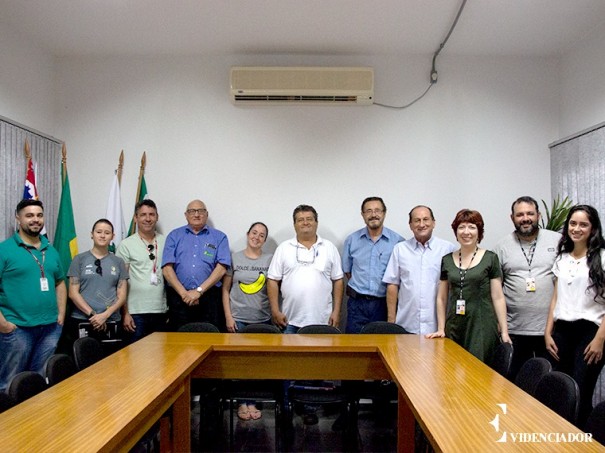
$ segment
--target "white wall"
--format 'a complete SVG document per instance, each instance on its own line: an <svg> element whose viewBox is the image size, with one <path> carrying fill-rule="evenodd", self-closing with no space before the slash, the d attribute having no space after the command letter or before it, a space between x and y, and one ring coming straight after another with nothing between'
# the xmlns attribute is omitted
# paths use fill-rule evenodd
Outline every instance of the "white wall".
<svg viewBox="0 0 605 453"><path fill-rule="evenodd" d="M52 135L55 130L54 103L54 58L18 31L0 22L0 115L45 133Z"/></svg>
<svg viewBox="0 0 605 453"><path fill-rule="evenodd" d="M141 154L147 150L146 180L151 197L158 203L164 232L184 223L183 211L188 201L199 197L207 203L212 224L229 234L233 251L244 247L244 234L250 223L259 219L269 225L271 238L277 243L293 235L291 212L298 203L314 204L319 213L319 233L341 245L346 235L363 225L359 212L361 199L372 194L382 196L390 208L386 224L408 237L407 213L416 203L429 204L435 209L438 235L454 240L449 225L458 209L467 207L481 210L486 222L485 246L489 247L512 228L508 216L512 199L525 194L550 200L548 144L558 137L558 68L556 59L473 57L460 58L443 55L438 62L439 82L425 98L408 110L395 111L377 107L233 107L228 99L228 72L231 65L367 65L375 67L377 102L406 104L426 87L431 56L316 57L296 56L270 56L147 58L62 58L57 61L57 135L66 140L73 201L81 251L90 247L89 232L94 220L105 215L108 190L121 148L125 150L122 202L128 212L133 205Z"/></svg>
<svg viewBox="0 0 605 453"><path fill-rule="evenodd" d="M560 114L560 134L559 138L563 138L605 121L605 27L602 26L587 35L585 39L575 44L561 59L560 71L561 77Z"/></svg>

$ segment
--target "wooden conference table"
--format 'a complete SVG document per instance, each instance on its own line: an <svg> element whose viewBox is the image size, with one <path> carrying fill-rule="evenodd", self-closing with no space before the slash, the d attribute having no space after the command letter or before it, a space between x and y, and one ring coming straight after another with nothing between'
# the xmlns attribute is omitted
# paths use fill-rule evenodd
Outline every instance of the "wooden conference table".
<svg viewBox="0 0 605 453"><path fill-rule="evenodd" d="M175 451L190 451L190 378L318 379L392 379L399 387L398 451L414 451L414 418L418 421L436 451L450 452L541 451L605 451L605 447L595 442L554 443L556 433L582 435L579 430L483 364L449 339L429 340L413 335L278 335L243 334L155 333L0 415L0 449L4 452L33 451L37 452L126 451L172 406L173 427L172 442ZM551 435L550 441L527 442L528 436ZM492 422L497 414L499 418L498 431ZM497 442L506 431L508 442ZM526 433L525 442L521 442L518 433Z"/></svg>

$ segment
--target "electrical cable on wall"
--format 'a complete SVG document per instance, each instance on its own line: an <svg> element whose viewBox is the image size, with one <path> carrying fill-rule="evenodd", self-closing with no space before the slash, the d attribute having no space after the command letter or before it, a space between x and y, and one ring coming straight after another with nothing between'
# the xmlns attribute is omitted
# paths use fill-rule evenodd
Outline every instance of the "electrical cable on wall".
<svg viewBox="0 0 605 453"><path fill-rule="evenodd" d="M395 106L383 104L375 102L373 105L392 109L401 110L410 107L425 96L429 91L431 87L437 83L438 79L438 73L436 69L436 60L441 51L449 39L458 21L465 6L467 0L463 0L454 21L447 34L444 40L440 45L436 52L433 54L431 71L430 72L430 83L423 93L418 97L409 103L402 106Z"/></svg>

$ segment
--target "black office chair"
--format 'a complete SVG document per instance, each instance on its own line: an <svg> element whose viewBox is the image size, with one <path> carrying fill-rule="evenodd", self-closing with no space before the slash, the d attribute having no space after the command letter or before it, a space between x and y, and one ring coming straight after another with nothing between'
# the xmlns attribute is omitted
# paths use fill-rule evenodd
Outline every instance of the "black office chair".
<svg viewBox="0 0 605 453"><path fill-rule="evenodd" d="M578 415L580 395L578 385L572 377L564 373L556 371L552 371L542 377L537 386L535 392L535 398L574 425Z"/></svg>
<svg viewBox="0 0 605 453"><path fill-rule="evenodd" d="M605 445L605 401L602 401L594 407L587 421L585 428L585 432L592 433L593 439L604 445Z"/></svg>
<svg viewBox="0 0 605 453"><path fill-rule="evenodd" d="M233 447L234 439L234 413L239 401L244 401L273 402L275 405L275 445L276 451L281 451L281 426L282 424L281 409L283 405L283 396L284 392L283 381L279 380L253 380L246 379L242 380L228 380L224 382L223 391L223 399L229 402L229 409L230 423L229 427L230 437L230 446ZM281 334L280 329L273 325L260 323L258 324L250 324L244 327L239 333L243 333Z"/></svg>
<svg viewBox="0 0 605 453"><path fill-rule="evenodd" d="M275 325L269 324L259 323L257 324L250 324L244 327L244 329L239 333L268 333L272 334L277 333L282 333Z"/></svg>
<svg viewBox="0 0 605 453"><path fill-rule="evenodd" d="M221 403L221 391L222 381L218 379L192 379L191 384L191 396L199 399L200 414L198 435L200 443L205 442L209 448L217 447L219 427L222 414ZM183 325L177 329L177 332L199 333L220 333L218 327L211 323L207 322L192 322Z"/></svg>
<svg viewBox="0 0 605 453"><path fill-rule="evenodd" d="M77 373L78 370L74 361L72 358L65 354L54 354L48 358L44 367L46 380L48 385L52 386L68 378Z"/></svg>
<svg viewBox="0 0 605 453"><path fill-rule="evenodd" d="M323 406L328 405L340 405L345 419L343 434L343 445L347 450L349 446L349 441L353 441L352 436L355 426L353 422L353 414L352 405L356 402L354 393L334 384L333 382L317 381L295 381L293 385L288 389L288 415L290 422L293 418L295 405ZM297 334L301 335L312 334L310 335L322 334L341 334L340 330L333 326L322 324L306 325L299 329Z"/></svg>
<svg viewBox="0 0 605 453"><path fill-rule="evenodd" d="M1 413L9 409L15 405L15 403L11 397L6 393L4 392L0 392L0 413Z"/></svg>
<svg viewBox="0 0 605 453"><path fill-rule="evenodd" d="M192 322L184 325L178 328L176 332L191 332L212 333L220 333L220 330L214 324L206 322Z"/></svg>
<svg viewBox="0 0 605 453"><path fill-rule="evenodd" d="M506 378L508 378L512 362L513 352L513 346L511 343L501 342L496 348L494 355L489 365L493 369L500 374Z"/></svg>
<svg viewBox="0 0 605 453"><path fill-rule="evenodd" d="M12 400L17 404L18 404L44 391L47 387L46 380L39 374L32 371L23 371L14 376L9 382L7 388L7 393Z"/></svg>
<svg viewBox="0 0 605 453"><path fill-rule="evenodd" d="M77 339L74 343L73 348L75 364L80 371L90 366L104 358L103 347L99 341L91 337L83 337Z"/></svg>
<svg viewBox="0 0 605 453"><path fill-rule="evenodd" d="M384 321L375 321L367 324L361 329L360 334L407 334L410 333L404 328L398 324Z"/></svg>
<svg viewBox="0 0 605 453"><path fill-rule="evenodd" d="M552 365L547 359L540 357L533 357L535 358L528 359L520 368L515 379L515 384L530 395L534 396L536 388L542 377L552 371Z"/></svg>

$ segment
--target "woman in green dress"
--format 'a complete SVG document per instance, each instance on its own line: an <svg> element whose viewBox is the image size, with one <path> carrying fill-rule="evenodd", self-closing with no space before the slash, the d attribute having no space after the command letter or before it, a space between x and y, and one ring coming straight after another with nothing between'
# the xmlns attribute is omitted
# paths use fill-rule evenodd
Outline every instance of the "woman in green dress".
<svg viewBox="0 0 605 453"><path fill-rule="evenodd" d="M497 255L492 252L478 247L484 235L484 224L480 212L464 209L458 212L451 226L460 245L460 249L443 257L437 299L437 311L438 331L427 335L427 338L440 338L447 337L459 344L482 361L489 363L497 345L500 341L511 343L508 333L505 301L502 289L501 269Z"/></svg>

